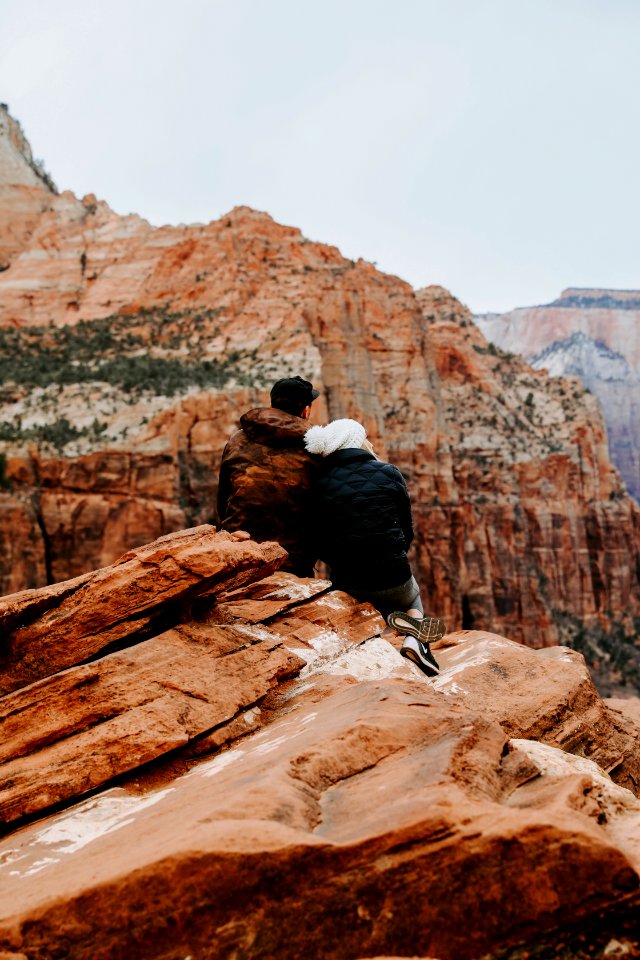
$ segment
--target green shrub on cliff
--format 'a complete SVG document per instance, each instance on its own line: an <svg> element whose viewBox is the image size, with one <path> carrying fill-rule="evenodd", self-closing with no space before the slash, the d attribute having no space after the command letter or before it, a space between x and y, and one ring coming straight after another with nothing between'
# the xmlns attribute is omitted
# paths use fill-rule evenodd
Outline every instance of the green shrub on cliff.
<svg viewBox="0 0 640 960"><path fill-rule="evenodd" d="M19 421L8 421L0 422L0 440L11 442L30 442L43 443L51 446L58 450L62 450L70 442L87 435L87 428L79 429L72 425L67 418L63 416L52 423L23 428Z"/></svg>
<svg viewBox="0 0 640 960"><path fill-rule="evenodd" d="M594 623L587 625L578 618L566 611L554 610L554 618L560 629L561 643L581 653L584 657L596 681L600 694L610 696L615 695L620 686L627 686L633 691L640 691L640 647L637 642L637 638L640 634L640 618L634 617L628 618L629 622L623 622L609 610L605 612L612 625L606 629Z"/></svg>
<svg viewBox="0 0 640 960"><path fill-rule="evenodd" d="M221 389L232 380L243 385L265 386L270 373L259 364L255 350L232 351L220 358L207 358L206 353L210 340L219 334L219 329L212 324L220 311L208 310L197 313L173 313L165 309L154 311L143 311L134 318L116 316L59 328L39 327L0 330L0 385L11 384L45 388L53 384L61 386L94 382L105 382L133 394L147 393L170 396L193 387Z"/></svg>

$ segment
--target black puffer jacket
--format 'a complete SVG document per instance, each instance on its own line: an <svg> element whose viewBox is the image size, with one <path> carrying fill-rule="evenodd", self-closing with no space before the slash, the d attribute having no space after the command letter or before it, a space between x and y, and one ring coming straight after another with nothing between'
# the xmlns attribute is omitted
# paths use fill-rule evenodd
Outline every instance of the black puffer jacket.
<svg viewBox="0 0 640 960"><path fill-rule="evenodd" d="M361 449L339 450L325 458L320 469L318 484L317 525L320 557L330 566L332 582L338 587L376 590L390 588L405 582L412 576L406 553L413 539L410 499L403 476L395 466L378 460L370 453Z"/></svg>

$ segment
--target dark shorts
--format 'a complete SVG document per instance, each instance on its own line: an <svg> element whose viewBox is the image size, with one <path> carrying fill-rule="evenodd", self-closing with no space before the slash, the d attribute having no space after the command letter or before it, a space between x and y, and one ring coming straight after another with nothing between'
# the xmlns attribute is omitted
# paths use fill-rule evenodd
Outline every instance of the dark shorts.
<svg viewBox="0 0 640 960"><path fill-rule="evenodd" d="M359 600L368 602L378 609L385 620L390 613L397 610L404 611L413 608L424 611L417 582L413 576L403 584L389 588L373 590L352 589L342 584L335 584L336 587L350 594Z"/></svg>

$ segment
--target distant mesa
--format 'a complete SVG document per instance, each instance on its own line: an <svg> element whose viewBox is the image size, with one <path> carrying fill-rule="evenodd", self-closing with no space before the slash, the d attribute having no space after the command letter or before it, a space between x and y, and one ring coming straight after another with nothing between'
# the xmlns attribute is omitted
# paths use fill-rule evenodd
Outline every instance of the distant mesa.
<svg viewBox="0 0 640 960"><path fill-rule="evenodd" d="M595 340L580 330L563 340L552 343L537 355L529 360L536 369L545 369L553 376L567 376L594 377L609 381L630 381L636 377L629 364L621 354L611 350L603 341Z"/></svg>
<svg viewBox="0 0 640 960"><path fill-rule="evenodd" d="M640 330L640 290L621 290L601 288L570 288L564 290L557 299L546 305L518 308L503 314L483 314L474 318L481 330L496 345L525 357L538 369L545 369L553 376L579 376L586 388L598 398L607 425L609 453L633 497L640 498Z"/></svg>
<svg viewBox="0 0 640 960"><path fill-rule="evenodd" d="M625 290L586 288L568 288L561 293L559 298L551 302L548 306L555 307L574 307L586 309L593 309L640 310L640 290Z"/></svg>

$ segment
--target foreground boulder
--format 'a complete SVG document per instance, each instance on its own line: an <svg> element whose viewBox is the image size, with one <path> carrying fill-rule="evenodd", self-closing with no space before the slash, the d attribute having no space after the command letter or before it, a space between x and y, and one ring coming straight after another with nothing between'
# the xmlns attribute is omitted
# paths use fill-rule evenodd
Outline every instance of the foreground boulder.
<svg viewBox="0 0 640 960"><path fill-rule="evenodd" d="M635 893L638 885L640 805L628 792L612 784L593 763L529 741L507 741L499 725L448 704L419 679L401 678L326 686L326 675L313 694L288 695L285 709L270 726L228 751L153 789L118 788L7 838L0 928L6 946L20 947L30 957L45 957L61 941L72 957L146 958L195 954L199 957L348 957L396 952L447 958L477 958L496 945L527 939Z"/></svg>
<svg viewBox="0 0 640 960"><path fill-rule="evenodd" d="M232 720L240 710L252 707L267 694L271 686L303 665L299 658L284 647L277 637L260 642L248 632L228 627L191 624L178 626L143 644L66 671L0 699L0 711L3 739L0 749L0 821L5 823L93 789L119 774L135 768L189 742L197 736Z"/></svg>
<svg viewBox="0 0 640 960"><path fill-rule="evenodd" d="M204 525L160 538L152 543L129 552L112 565L65 583L13 595L0 600L0 692L5 693L92 657L110 645L154 633L163 619L176 619L183 606L202 594L219 592L265 576L277 569L287 553L276 543L255 544L245 533L217 533L212 526Z"/></svg>
<svg viewBox="0 0 640 960"><path fill-rule="evenodd" d="M0 954L42 960L57 956L79 960L161 960L231 958L318 958L411 957L470 960L497 955L555 957L578 929L595 957L616 936L628 944L640 900L640 801L602 768L633 787L638 763L638 733L631 715L601 702L579 657L564 651L532 651L501 637L471 631L446 637L437 653L443 671L433 684L397 653L397 642L375 610L322 582L277 572L239 587L200 593L183 607L180 621L156 634L128 635L129 645L3 696L0 801L6 832L0 847ZM256 554L254 572L258 578L266 559Z"/></svg>
<svg viewBox="0 0 640 960"><path fill-rule="evenodd" d="M451 633L434 646L443 671L433 684L436 689L448 694L466 706L498 721L510 736L545 742L571 753L592 759L618 783L636 794L640 793L640 713L634 718L630 708L614 709L619 700L603 701L597 692L582 655L563 646L535 650L497 635L480 631Z"/></svg>

